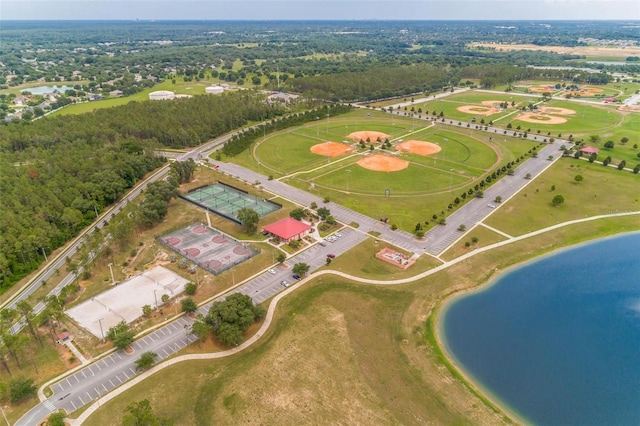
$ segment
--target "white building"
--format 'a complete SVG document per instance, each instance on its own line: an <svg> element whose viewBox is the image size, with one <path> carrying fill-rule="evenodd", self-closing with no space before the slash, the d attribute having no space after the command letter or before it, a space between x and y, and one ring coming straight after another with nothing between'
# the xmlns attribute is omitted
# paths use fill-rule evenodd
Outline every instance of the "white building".
<svg viewBox="0 0 640 426"><path fill-rule="evenodd" d="M156 91L149 93L149 99L152 100L170 100L175 98L175 93L171 91L161 90L160 91Z"/></svg>
<svg viewBox="0 0 640 426"><path fill-rule="evenodd" d="M221 86L217 85L213 85L205 88L205 92L208 94L219 94L223 93L225 89Z"/></svg>

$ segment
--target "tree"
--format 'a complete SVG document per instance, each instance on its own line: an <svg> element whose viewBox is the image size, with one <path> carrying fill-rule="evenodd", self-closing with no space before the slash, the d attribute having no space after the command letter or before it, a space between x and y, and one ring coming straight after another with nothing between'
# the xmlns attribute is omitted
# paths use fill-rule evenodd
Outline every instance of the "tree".
<svg viewBox="0 0 640 426"><path fill-rule="evenodd" d="M324 207L320 207L322 208L318 208L317 211L318 216L324 220L331 215L331 214L330 210Z"/></svg>
<svg viewBox="0 0 640 426"><path fill-rule="evenodd" d="M186 298L181 300L181 306L182 312L189 314L194 313L197 309L197 305L193 299L189 297Z"/></svg>
<svg viewBox="0 0 640 426"><path fill-rule="evenodd" d="M205 340L213 330L213 326L207 323L204 316L201 314L199 314L194 322L191 326L190 330L193 335L197 337L198 341L201 342Z"/></svg>
<svg viewBox="0 0 640 426"><path fill-rule="evenodd" d="M34 317L33 310L31 306L26 300L22 300L16 304L18 310L23 316L23 318L30 332L42 348L44 347L41 336L37 331L33 321Z"/></svg>
<svg viewBox="0 0 640 426"><path fill-rule="evenodd" d="M150 316L152 311L152 307L151 306L147 304L148 305L144 305L142 308L143 315L146 317L148 317Z"/></svg>
<svg viewBox="0 0 640 426"><path fill-rule="evenodd" d="M300 262L294 265L292 269L292 272L300 276L303 276L307 274L310 268L309 264L304 263Z"/></svg>
<svg viewBox="0 0 640 426"><path fill-rule="evenodd" d="M554 196L552 200L552 204L555 206L558 206L562 204L565 200L563 196L559 194L555 196Z"/></svg>
<svg viewBox="0 0 640 426"><path fill-rule="evenodd" d="M195 294L197 290L197 284L192 282L190 282L185 285L185 294L189 295L190 296L195 295Z"/></svg>
<svg viewBox="0 0 640 426"><path fill-rule="evenodd" d="M10 401L15 404L23 400L36 395L37 389L34 383L34 380L30 378L25 378L24 377L20 378L12 379L9 384Z"/></svg>
<svg viewBox="0 0 640 426"><path fill-rule="evenodd" d="M634 167L633 172L634 174L638 174L640 171L640 164L638 164Z"/></svg>
<svg viewBox="0 0 640 426"><path fill-rule="evenodd" d="M108 331L106 337L113 342L114 347L120 350L126 348L133 342L134 338L134 333L130 330L128 325L125 321L121 321L120 323L115 326L111 327Z"/></svg>
<svg viewBox="0 0 640 426"><path fill-rule="evenodd" d="M258 213L254 210L250 208L242 208L238 210L237 218L244 226L247 234L253 234L256 232L259 219Z"/></svg>
<svg viewBox="0 0 640 426"><path fill-rule="evenodd" d="M579 183L583 181L583 176L579 174L574 177L575 182Z"/></svg>
<svg viewBox="0 0 640 426"><path fill-rule="evenodd" d="M136 370L145 370L153 366L158 355L154 352L150 351L145 351L147 352L142 353L140 357L135 361L136 366Z"/></svg>
<svg viewBox="0 0 640 426"><path fill-rule="evenodd" d="M627 137L622 137L620 143L621 141L621 144L625 145L627 142L628 144L629 138Z"/></svg>
<svg viewBox="0 0 640 426"><path fill-rule="evenodd" d="M46 425L49 426L65 426L65 421L64 423L65 415L63 412L58 411L58 412L53 413L48 417Z"/></svg>
<svg viewBox="0 0 640 426"><path fill-rule="evenodd" d="M611 163L612 159L610 156L608 156L603 160L602 165L606 167L607 166Z"/></svg>
<svg viewBox="0 0 640 426"><path fill-rule="evenodd" d="M626 162L627 161L623 160L618 164L617 169L619 170L623 170L626 166Z"/></svg>
<svg viewBox="0 0 640 426"><path fill-rule="evenodd" d="M235 293L230 295L223 301L217 301L213 303L205 319L206 323L212 326L216 338L221 342L228 345L237 345L242 341L244 332L256 321L262 318L264 314L264 309L258 306L255 306L251 297L240 293Z"/></svg>
<svg viewBox="0 0 640 426"><path fill-rule="evenodd" d="M306 213L304 209L302 208L297 208L293 210L292 210L289 215L292 218L299 221L303 219L305 217Z"/></svg>
<svg viewBox="0 0 640 426"><path fill-rule="evenodd" d="M604 148L609 149L613 149L615 145L616 144L612 141L610 140L606 142L605 141Z"/></svg>
<svg viewBox="0 0 640 426"><path fill-rule="evenodd" d="M171 426L175 423L172 419L161 417L154 415L150 402L146 399L128 405L122 420L122 426Z"/></svg>
<svg viewBox="0 0 640 426"><path fill-rule="evenodd" d="M589 157L588 161L591 163L592 163L597 159L597 155L596 153L592 153Z"/></svg>
<svg viewBox="0 0 640 426"><path fill-rule="evenodd" d="M277 255L276 260L277 262L281 264L282 263L286 260L286 254L285 254L281 252Z"/></svg>

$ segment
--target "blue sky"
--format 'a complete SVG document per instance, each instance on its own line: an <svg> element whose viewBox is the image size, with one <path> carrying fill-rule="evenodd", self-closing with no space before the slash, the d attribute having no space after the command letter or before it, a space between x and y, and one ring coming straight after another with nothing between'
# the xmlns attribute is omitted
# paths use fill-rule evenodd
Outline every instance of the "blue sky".
<svg viewBox="0 0 640 426"><path fill-rule="evenodd" d="M230 1L150 0L0 0L0 20L87 19L129 19L184 20L188 19L205 20L325 20L329 19L372 20L406 19L417 20L468 19L503 20L640 20L640 0L408 0L393 1L387 0L236 0Z"/></svg>

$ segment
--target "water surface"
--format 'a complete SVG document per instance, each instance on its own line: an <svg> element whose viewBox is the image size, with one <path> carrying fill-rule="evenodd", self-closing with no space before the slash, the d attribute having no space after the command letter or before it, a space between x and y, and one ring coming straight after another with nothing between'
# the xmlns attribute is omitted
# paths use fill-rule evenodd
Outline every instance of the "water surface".
<svg viewBox="0 0 640 426"><path fill-rule="evenodd" d="M599 241L556 253L509 272L483 291L467 294L455 300L445 308L440 324L442 335L447 351L474 381L513 411L535 424L627 425L640 423L640 232Z"/></svg>

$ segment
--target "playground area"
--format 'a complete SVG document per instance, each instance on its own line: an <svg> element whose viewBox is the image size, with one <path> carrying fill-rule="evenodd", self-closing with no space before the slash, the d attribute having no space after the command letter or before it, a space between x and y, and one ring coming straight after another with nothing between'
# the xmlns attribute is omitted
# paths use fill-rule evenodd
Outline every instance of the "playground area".
<svg viewBox="0 0 640 426"><path fill-rule="evenodd" d="M185 285L190 281L161 266L157 266L138 275L68 310L67 314L81 326L99 338L103 338L110 328L123 321L130 323L143 315L142 307L148 305L155 308L162 305L162 297L166 295L173 297L183 291Z"/></svg>
<svg viewBox="0 0 640 426"><path fill-rule="evenodd" d="M160 243L201 267L216 275L256 255L258 251L212 229L200 223L197 223L158 238Z"/></svg>
<svg viewBox="0 0 640 426"><path fill-rule="evenodd" d="M281 208L281 205L261 198L256 195L252 195L235 187L218 182L217 184L194 189L180 197L218 215L240 224L240 222L237 218L238 211L243 208L250 208L257 212L260 218Z"/></svg>
<svg viewBox="0 0 640 426"><path fill-rule="evenodd" d="M375 257L381 260L391 264L405 270L407 269L415 263L415 259L407 256L401 253L386 247L376 253Z"/></svg>

